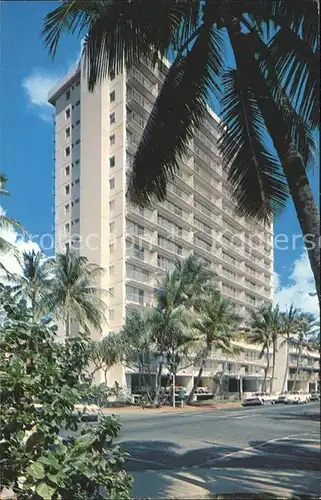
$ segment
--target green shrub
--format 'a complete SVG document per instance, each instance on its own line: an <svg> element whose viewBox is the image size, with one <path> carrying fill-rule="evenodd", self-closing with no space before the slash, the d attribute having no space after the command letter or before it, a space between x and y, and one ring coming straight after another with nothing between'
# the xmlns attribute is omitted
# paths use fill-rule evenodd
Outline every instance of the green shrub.
<svg viewBox="0 0 321 500"><path fill-rule="evenodd" d="M120 432L120 422L114 417L101 417L97 426L81 425L81 415L74 411L74 405L81 402L89 394L90 384L83 376L89 357L88 340L83 336L67 339L65 346L55 342L55 328L47 321L33 322L24 300L16 304L9 295L0 290L0 322L0 390L1 404L0 457L1 485L12 489L19 499L64 499L83 500L105 498L130 499L131 478L122 468L125 457L111 442ZM74 438L65 440L61 435L62 429L65 434L75 431Z"/></svg>

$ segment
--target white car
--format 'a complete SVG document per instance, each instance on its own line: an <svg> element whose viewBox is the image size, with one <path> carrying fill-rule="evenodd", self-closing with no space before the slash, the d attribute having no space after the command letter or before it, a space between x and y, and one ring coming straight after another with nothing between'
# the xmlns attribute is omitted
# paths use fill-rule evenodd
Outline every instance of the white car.
<svg viewBox="0 0 321 500"><path fill-rule="evenodd" d="M260 405L264 405L265 403L269 403L273 404L275 398L269 393L254 393L249 397L245 398L242 402L242 406Z"/></svg>
<svg viewBox="0 0 321 500"><path fill-rule="evenodd" d="M303 393L300 391L290 391L286 396L285 401L284 399L285 404L297 404L306 403L310 400L309 399L308 395Z"/></svg>

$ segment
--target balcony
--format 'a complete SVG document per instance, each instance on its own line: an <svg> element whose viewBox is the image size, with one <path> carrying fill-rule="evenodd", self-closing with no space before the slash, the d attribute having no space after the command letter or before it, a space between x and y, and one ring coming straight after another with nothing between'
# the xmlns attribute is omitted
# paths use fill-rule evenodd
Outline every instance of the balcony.
<svg viewBox="0 0 321 500"><path fill-rule="evenodd" d="M158 86L149 79L144 76L143 73L136 68L132 68L132 70L127 73L128 82L133 84L139 91L143 96L148 98L151 100L156 97L157 97L158 93Z"/></svg>
<svg viewBox="0 0 321 500"><path fill-rule="evenodd" d="M128 89L127 97L128 101L128 106L130 107L139 113L143 114L145 119L149 119L148 118L153 108L153 106L150 101L143 97L139 92L134 89Z"/></svg>
<svg viewBox="0 0 321 500"><path fill-rule="evenodd" d="M220 133L218 127L219 126L214 126L209 120L205 119L201 122L201 128L205 135L206 133L210 139L210 140L214 140L215 142L219 139Z"/></svg>
<svg viewBox="0 0 321 500"><path fill-rule="evenodd" d="M138 134L141 136L145 126L146 121L143 118L133 111L127 114L127 125Z"/></svg>

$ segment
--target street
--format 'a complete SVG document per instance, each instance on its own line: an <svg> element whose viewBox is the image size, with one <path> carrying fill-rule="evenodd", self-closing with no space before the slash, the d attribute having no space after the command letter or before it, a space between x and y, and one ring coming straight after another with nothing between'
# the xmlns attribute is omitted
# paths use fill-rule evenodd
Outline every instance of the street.
<svg viewBox="0 0 321 500"><path fill-rule="evenodd" d="M320 403L310 403L306 405L290 406L278 405L272 406L225 409L203 412L199 411L173 414L122 414L120 418L123 426L119 440L123 449L129 452L131 456L126 463L126 468L134 475L135 481L132 494L134 498L213 498L213 495L222 494L229 498L234 494L244 494L243 498L247 498L251 495L268 493L270 498L284 498L296 495L311 495L313 499L320 497Z"/></svg>

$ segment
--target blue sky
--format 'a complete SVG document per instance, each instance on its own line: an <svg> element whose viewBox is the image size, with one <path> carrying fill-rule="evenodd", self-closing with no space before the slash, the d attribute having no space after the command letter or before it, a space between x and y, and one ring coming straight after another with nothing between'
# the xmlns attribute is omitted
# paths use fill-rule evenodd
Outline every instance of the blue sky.
<svg viewBox="0 0 321 500"><path fill-rule="evenodd" d="M33 234L51 233L53 220L52 213L53 126L51 120L52 109L46 102L47 89L69 69L78 58L80 49L80 42L74 35L63 39L54 62L49 56L40 37L43 17L56 6L58 2L41 1L5 2L0 3L1 15L1 117L0 130L1 152L1 170L9 176L8 188L12 196L3 203L8 215L18 220ZM309 275L309 267L303 252L302 242L298 242L295 249L275 252L275 261L276 281L281 302L288 302L296 292L296 302L307 295L307 290L314 289ZM290 239L292 234L301 234L292 203L289 201L288 207L275 223L275 233L286 233ZM310 177L314 192L318 194L318 182L319 172L310 172Z"/></svg>

